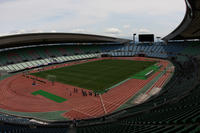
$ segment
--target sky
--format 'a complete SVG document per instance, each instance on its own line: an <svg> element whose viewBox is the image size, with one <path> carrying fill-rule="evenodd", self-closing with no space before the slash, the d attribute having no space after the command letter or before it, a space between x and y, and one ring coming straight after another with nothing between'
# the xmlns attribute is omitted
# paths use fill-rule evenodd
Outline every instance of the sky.
<svg viewBox="0 0 200 133"><path fill-rule="evenodd" d="M124 38L132 38L132 34L135 33L139 34L144 33L152 33L158 36L163 37L171 32L180 24L184 17L186 8L184 0L0 0L0 36L12 34L28 33L49 32L81 33L104 35L117 37Z"/></svg>

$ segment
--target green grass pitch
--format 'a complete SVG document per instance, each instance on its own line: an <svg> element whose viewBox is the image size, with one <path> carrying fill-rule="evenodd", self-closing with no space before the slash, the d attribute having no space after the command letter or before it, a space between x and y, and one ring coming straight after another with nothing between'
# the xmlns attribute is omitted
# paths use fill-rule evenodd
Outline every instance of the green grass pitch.
<svg viewBox="0 0 200 133"><path fill-rule="evenodd" d="M56 69L49 70L41 72L36 73L32 73L32 75L40 77L45 79L50 75L55 75L56 77L56 81L66 84L68 84L87 89L100 92L128 78L154 64L156 63L154 62L126 60L113 60L109 59L107 60L102 60L89 62L81 64L74 65Z"/></svg>
<svg viewBox="0 0 200 133"><path fill-rule="evenodd" d="M67 100L63 98L50 93L42 90L39 90L34 92L31 94L36 95L40 95L45 97L58 103L61 103Z"/></svg>

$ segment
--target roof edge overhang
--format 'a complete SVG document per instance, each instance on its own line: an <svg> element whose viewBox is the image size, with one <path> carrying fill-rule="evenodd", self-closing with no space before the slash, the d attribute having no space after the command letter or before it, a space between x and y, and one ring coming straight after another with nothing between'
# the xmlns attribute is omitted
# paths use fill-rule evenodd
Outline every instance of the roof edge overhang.
<svg viewBox="0 0 200 133"><path fill-rule="evenodd" d="M28 34L23 34L9 35L0 37L0 48L4 48L17 47L33 45L42 44L46 44L63 43L105 43L125 43L131 40L125 39L124 39L106 36L90 34L72 33L26 33Z"/></svg>
<svg viewBox="0 0 200 133"><path fill-rule="evenodd" d="M185 38L181 36L181 34L184 30L185 32L186 27L187 29L188 27L192 21L193 15L193 9L189 1L187 0L185 0L186 6L186 12L184 18L177 28L169 34L163 38L161 39L165 41L172 40L182 40L187 39L189 38Z"/></svg>

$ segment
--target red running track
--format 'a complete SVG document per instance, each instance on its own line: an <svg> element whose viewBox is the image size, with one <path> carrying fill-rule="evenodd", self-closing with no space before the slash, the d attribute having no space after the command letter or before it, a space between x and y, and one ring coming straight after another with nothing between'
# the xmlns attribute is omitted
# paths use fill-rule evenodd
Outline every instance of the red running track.
<svg viewBox="0 0 200 133"><path fill-rule="evenodd" d="M83 88L75 87L79 89L78 93L73 93L74 88L75 86L68 85L56 82L55 81L54 86L49 82L44 79L38 78L39 79L48 82L45 84L37 81L35 86L32 85L33 81L29 78L24 77L23 74L18 74L8 78L0 82L0 108L13 111L22 112L38 112L61 111L66 111L66 113L62 114L65 117L72 119L80 119L98 117L104 115L104 110L99 96L95 97L96 96L82 96L82 89L88 92L90 91ZM111 89L106 93L102 94L102 97L107 113L110 113L117 109L134 95L150 81L158 75L161 71L158 71L146 80L131 79L116 87ZM67 99L68 100L62 103L57 103L43 97L39 95L35 96L31 94L31 93L41 89ZM143 60L148 61L157 60L159 59L151 59L132 57L119 57L115 58L102 58L105 59L118 59L139 60ZM51 69L71 65L75 65L73 64L88 62L86 61L81 61L77 62L74 62L66 64L63 64L55 66L51 66L44 69ZM163 60L159 60L163 67L160 69L163 70L168 64L168 62ZM87 61L102 60L100 59L92 59ZM36 73L36 70L31 71ZM70 91L72 95L70 97Z"/></svg>

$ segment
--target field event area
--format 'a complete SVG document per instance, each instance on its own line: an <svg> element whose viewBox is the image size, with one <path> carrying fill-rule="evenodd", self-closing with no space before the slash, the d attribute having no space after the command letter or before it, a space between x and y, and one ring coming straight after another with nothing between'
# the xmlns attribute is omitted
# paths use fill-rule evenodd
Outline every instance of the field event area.
<svg viewBox="0 0 200 133"><path fill-rule="evenodd" d="M68 84L82 88L83 88L95 91L103 91L108 88L111 87L116 84L129 78L149 67L155 64L157 62L144 61L124 60L117 60L107 59L105 60L101 60L95 61L79 64L74 65L50 70L38 72L39 73L32 73L32 75L36 76L41 78L48 79L49 75L53 75L55 78L54 80L61 83Z"/></svg>

